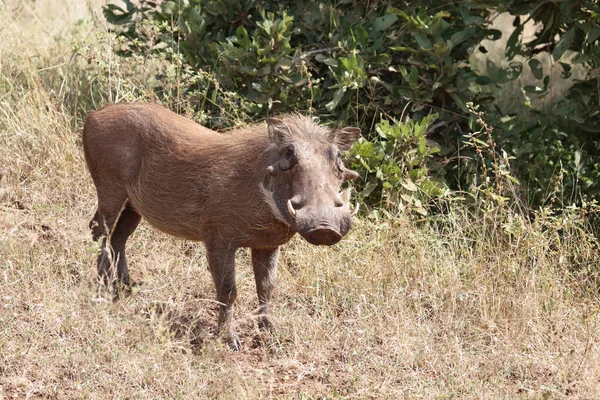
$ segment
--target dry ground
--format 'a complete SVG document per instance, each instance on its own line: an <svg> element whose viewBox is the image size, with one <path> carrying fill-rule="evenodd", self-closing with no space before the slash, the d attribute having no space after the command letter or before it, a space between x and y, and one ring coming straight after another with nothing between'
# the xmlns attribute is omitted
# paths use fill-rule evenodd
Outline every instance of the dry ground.
<svg viewBox="0 0 600 400"><path fill-rule="evenodd" d="M256 295L247 253L241 251L238 258L239 301L235 314L244 349L236 353L223 346L215 335L216 317L213 288L201 245L175 240L142 224L128 245L132 276L143 283L140 291L113 304L95 287L95 245L86 226L95 206L94 189L84 166L79 136L87 105L131 96L127 85L136 86L137 73L127 81L122 71L143 60L119 60L110 50L110 38L100 20L94 21L84 1L65 2L39 1L0 5L0 166L5 171L0 186L0 399L25 398L79 399L248 398L369 398L600 399L600 318L597 299L598 243L582 226L576 214L559 219L540 214L534 223L512 214L474 215L458 208L441 223L414 223L402 218L383 221L355 220L355 228L341 244L329 249L315 248L296 238L283 251L274 308L278 331L274 338L259 336L255 321ZM94 60L71 56L73 47L94 55Z"/></svg>

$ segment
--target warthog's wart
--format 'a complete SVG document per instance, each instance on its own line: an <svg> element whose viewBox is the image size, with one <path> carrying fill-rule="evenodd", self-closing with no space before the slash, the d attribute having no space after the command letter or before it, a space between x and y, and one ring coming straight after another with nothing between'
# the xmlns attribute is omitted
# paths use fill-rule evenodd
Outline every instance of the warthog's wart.
<svg viewBox="0 0 600 400"><path fill-rule="evenodd" d="M234 256L238 247L250 247L259 301L259 327L272 328L268 315L272 289L275 281L278 247L286 242L297 232L310 243L317 245L334 245L350 230L349 190L340 193L340 186L344 181L355 178L358 174L345 168L340 158L341 152L349 149L360 133L357 128L344 128L332 131L313 122L310 118L294 115L268 119L266 125L260 124L234 130L229 134L219 134L155 104L121 104L107 106L90 114L83 130L83 144L86 161L97 190L98 208L90 224L95 240L103 239L98 261L98 274L109 287L116 279L126 286L130 284L125 252L125 243L143 217L156 228L176 236L205 243L209 265L220 304L219 329L234 348L239 345L232 327L232 304L236 296ZM116 264L116 277L111 265Z"/></svg>

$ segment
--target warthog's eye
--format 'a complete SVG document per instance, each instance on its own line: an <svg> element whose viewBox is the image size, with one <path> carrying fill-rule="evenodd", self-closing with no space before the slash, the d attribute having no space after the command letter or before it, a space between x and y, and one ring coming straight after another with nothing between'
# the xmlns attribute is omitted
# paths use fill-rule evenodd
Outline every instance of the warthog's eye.
<svg viewBox="0 0 600 400"><path fill-rule="evenodd" d="M336 164L340 172L344 172L345 168L343 163L342 161L341 154L339 151L336 158Z"/></svg>
<svg viewBox="0 0 600 400"><path fill-rule="evenodd" d="M283 160L278 164L280 164L280 168L282 171L286 171L293 167L293 166L297 164L296 150L296 146L293 144L289 144L284 151L283 155L284 153Z"/></svg>

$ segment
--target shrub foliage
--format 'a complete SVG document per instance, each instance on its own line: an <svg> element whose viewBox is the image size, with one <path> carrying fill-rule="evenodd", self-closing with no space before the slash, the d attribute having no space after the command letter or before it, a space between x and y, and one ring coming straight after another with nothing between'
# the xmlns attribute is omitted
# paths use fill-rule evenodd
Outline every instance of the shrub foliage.
<svg viewBox="0 0 600 400"><path fill-rule="evenodd" d="M124 55L166 56L179 63L181 76L186 76L183 94L198 112L199 121L218 129L234 123L224 109L231 109L233 98L236 114L246 121L262 119L270 114L293 111L310 112L330 125L347 124L363 127L363 139L352 151L352 164L361 170L362 179L358 186L360 200L369 207L380 206L405 208L424 214L430 201L448 193L448 188L466 190L482 179L481 173L499 158L511 159L514 177L526 188L529 202L535 206L556 202L572 204L591 200L599 187L600 174L598 167L600 121L598 68L600 64L598 6L592 1L483 1L461 2L431 1L414 2L402 1L371 2L328 0L309 2L258 0L187 0L126 2L107 4L104 14L121 38L120 52ZM470 61L474 54L486 55L484 40L500 40L503 34L490 21L501 11L514 15L514 29L508 39L502 66L488 61L486 71L475 72ZM586 71L585 79L575 82L565 95L552 100L549 109L532 108L530 99L546 97L555 83L536 56L541 52L548 52L562 72L561 80L568 79L576 63ZM486 142L485 157L469 132L482 117L494 128ZM517 82L521 95L511 108L499 107L495 98L510 81ZM532 20L539 25L533 41L523 41L524 26ZM171 96L158 74L155 89L158 96ZM534 83L519 80L525 69L535 77ZM469 109L468 102L480 108L474 115Z"/></svg>

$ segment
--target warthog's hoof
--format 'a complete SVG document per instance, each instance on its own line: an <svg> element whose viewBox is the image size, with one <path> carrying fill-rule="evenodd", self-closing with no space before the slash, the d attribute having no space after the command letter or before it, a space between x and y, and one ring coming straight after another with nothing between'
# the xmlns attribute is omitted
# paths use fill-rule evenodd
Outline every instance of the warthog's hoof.
<svg viewBox="0 0 600 400"><path fill-rule="evenodd" d="M232 350L235 351L240 351L241 349L241 344L239 340L240 339L234 338L232 339L230 339L229 344L230 345Z"/></svg>
<svg viewBox="0 0 600 400"><path fill-rule="evenodd" d="M221 327L219 330L219 336L223 344L226 344L230 346L232 350L237 351L241 350L241 344L238 337L234 332L236 332L230 327Z"/></svg>
<svg viewBox="0 0 600 400"><path fill-rule="evenodd" d="M263 317L259 317L258 322L258 327L260 331L272 334L275 333L276 329L275 325L271 322L269 318L268 318L264 316Z"/></svg>
<svg viewBox="0 0 600 400"><path fill-rule="evenodd" d="M231 350L236 351L240 351L241 349L241 343L237 336L233 335L223 335L225 336L221 336L222 343L225 344L231 348Z"/></svg>
<svg viewBox="0 0 600 400"><path fill-rule="evenodd" d="M130 281L126 282L128 283L122 282L116 282L116 285L118 293L126 297L128 297L134 295L140 291L141 290L142 282Z"/></svg>
<svg viewBox="0 0 600 400"><path fill-rule="evenodd" d="M113 282L112 284L106 284L104 279L100 278L97 283L98 289L102 290L109 294L114 302L121 298L125 298L133 295L137 293L141 289L142 283L133 281L127 280L127 283L118 280Z"/></svg>

